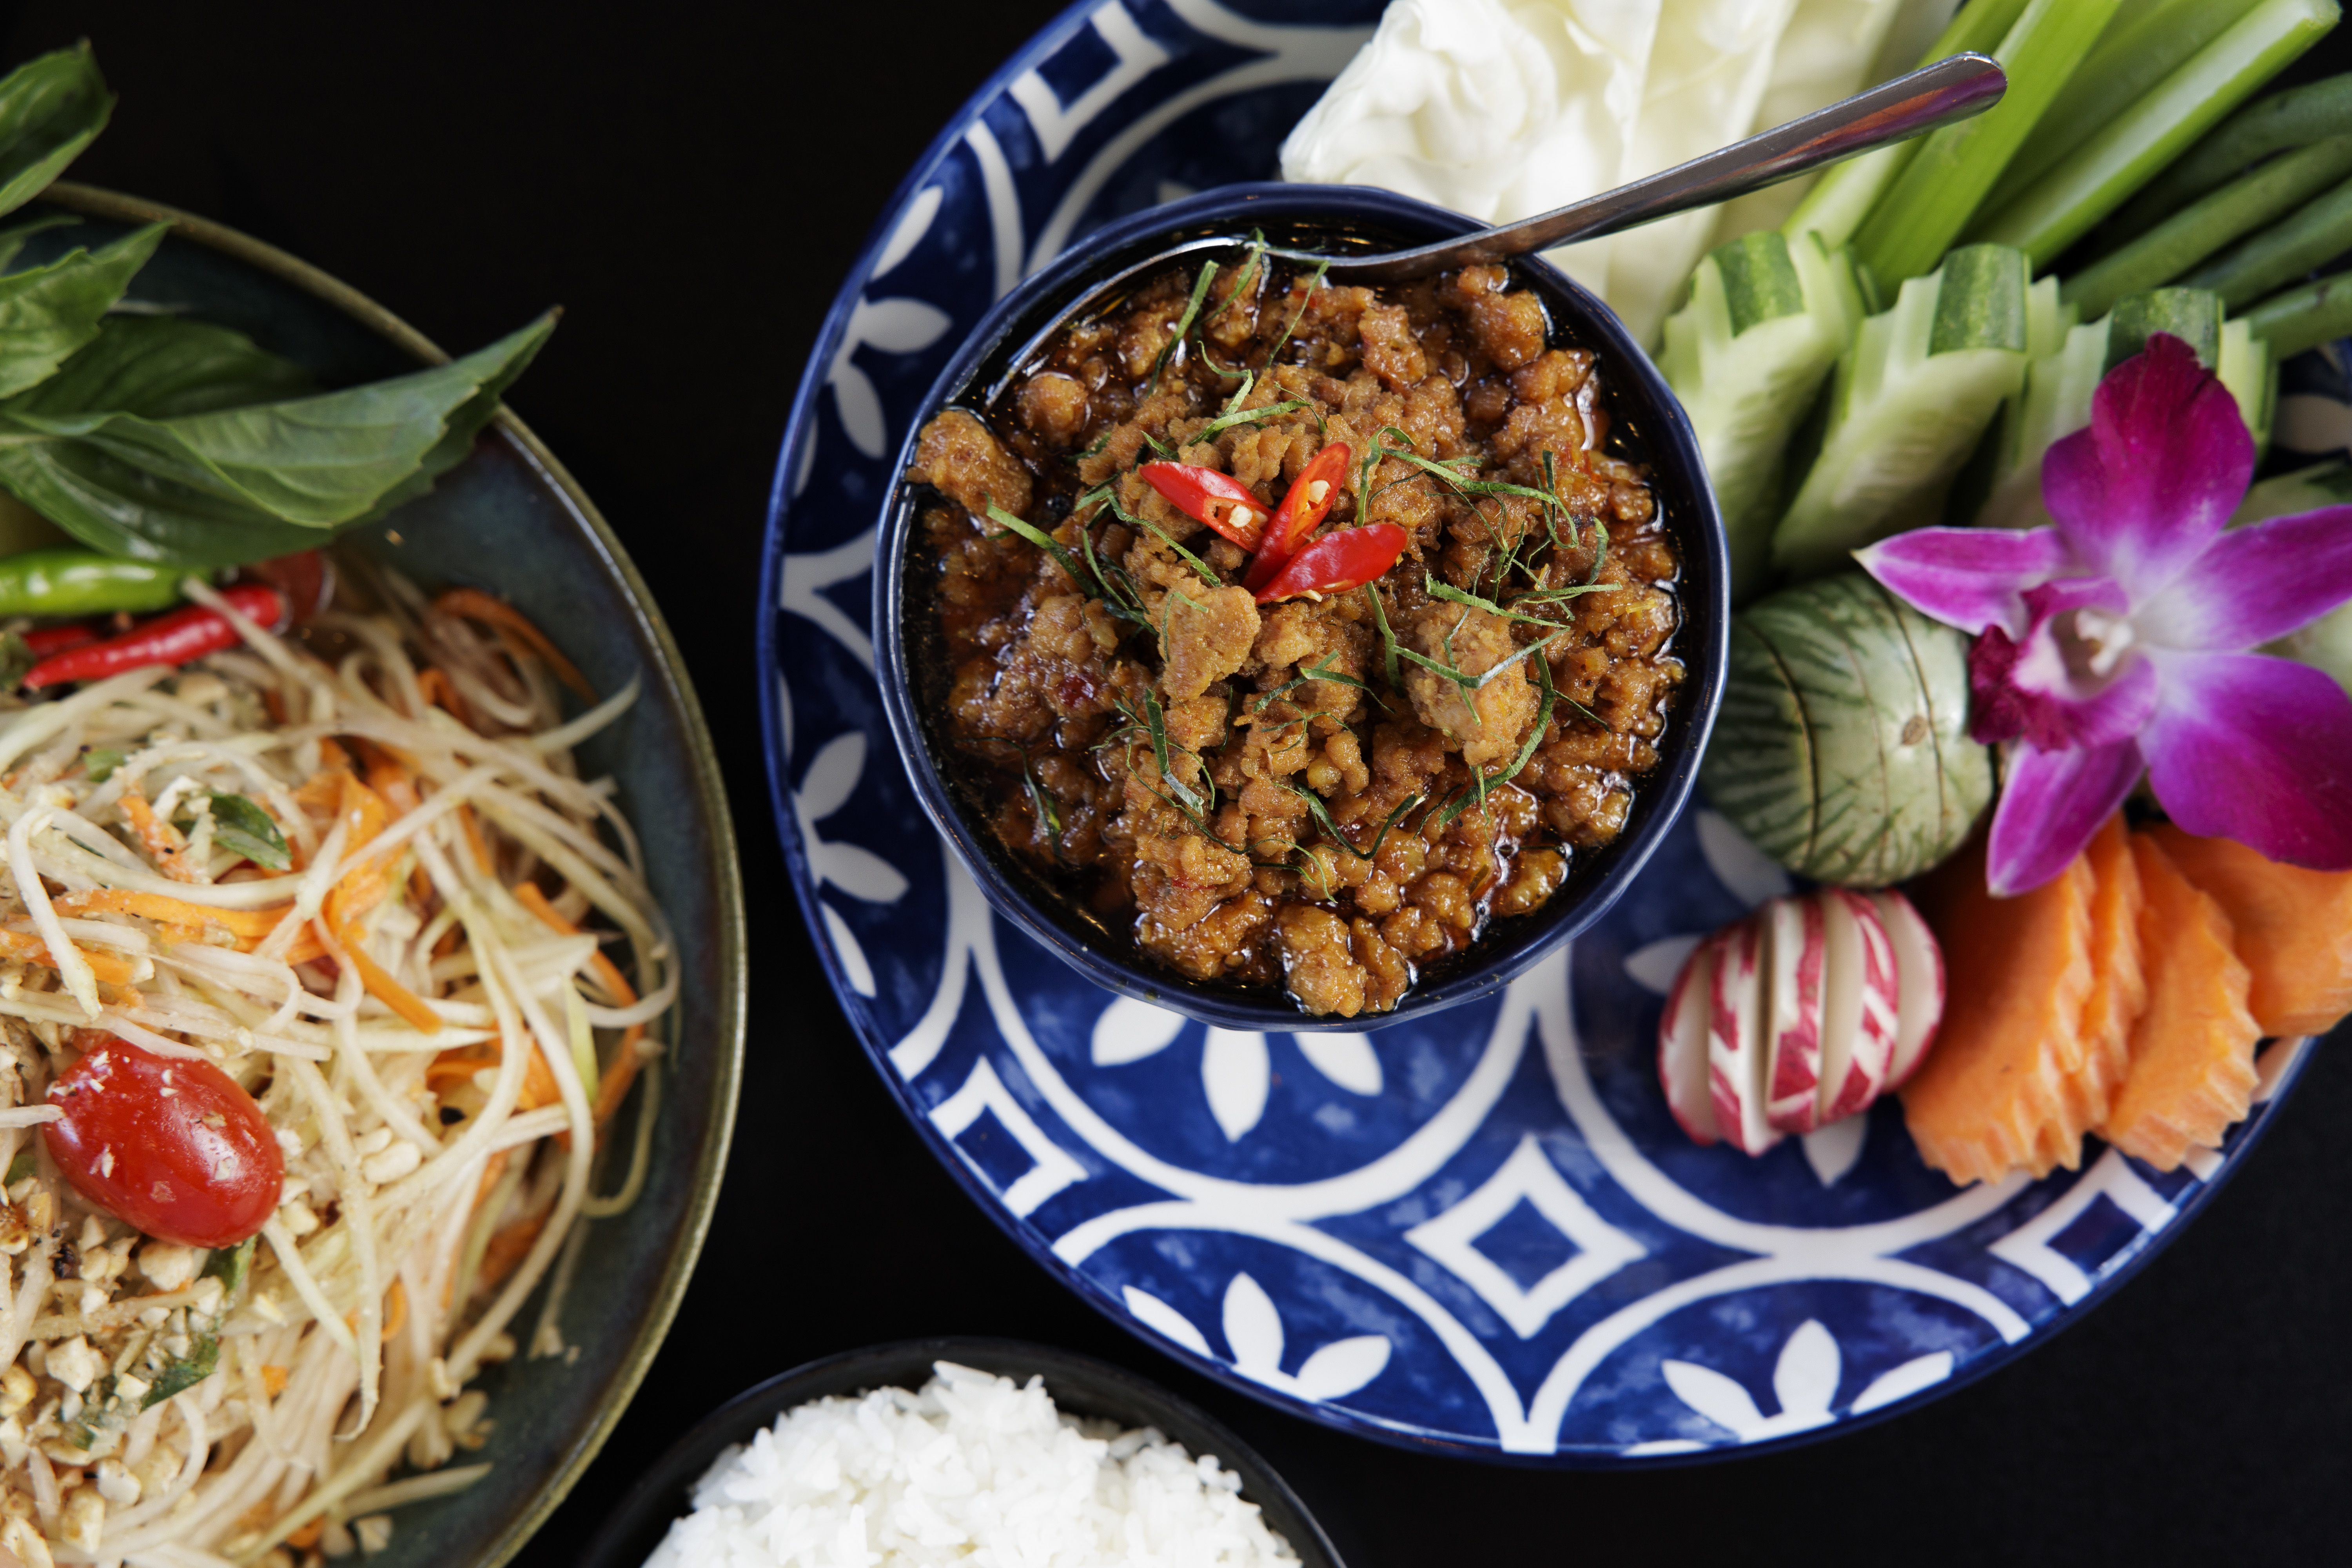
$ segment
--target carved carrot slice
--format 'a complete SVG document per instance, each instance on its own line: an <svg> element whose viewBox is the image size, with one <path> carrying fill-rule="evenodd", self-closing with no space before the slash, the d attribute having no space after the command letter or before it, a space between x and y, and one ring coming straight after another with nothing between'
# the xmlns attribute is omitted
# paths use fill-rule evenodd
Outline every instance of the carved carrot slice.
<svg viewBox="0 0 2352 1568"><path fill-rule="evenodd" d="M2190 884L2152 835L2135 835L2130 844L2146 897L2139 925L2147 977L2147 1005L2133 1031L2130 1069L2102 1132L2116 1147L2166 1172L2177 1168L2191 1146L2217 1148L2229 1126L2246 1116L2257 1079L2253 1050L2262 1032L2247 1005L2251 973L2233 949L2231 923L2217 901Z"/></svg>

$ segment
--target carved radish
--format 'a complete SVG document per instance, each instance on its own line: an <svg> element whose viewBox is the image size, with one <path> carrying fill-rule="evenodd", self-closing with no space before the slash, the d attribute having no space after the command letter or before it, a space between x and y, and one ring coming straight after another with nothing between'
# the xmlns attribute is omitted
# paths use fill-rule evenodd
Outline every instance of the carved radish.
<svg viewBox="0 0 2352 1568"><path fill-rule="evenodd" d="M1669 994L1659 1033L1659 1072L1670 1111L1687 1135L1701 1145L1714 1144L1720 1137L1711 1098L1708 1043L1713 1000L1713 975L1722 942L1719 936L1699 943L1685 962Z"/></svg>
<svg viewBox="0 0 2352 1568"><path fill-rule="evenodd" d="M1722 931L1712 979L1708 1051L1711 1099L1718 1131L1727 1142L1750 1154L1761 1154L1780 1139L1765 1115L1764 1092L1770 1052L1766 1031L1763 922L1751 918Z"/></svg>
<svg viewBox="0 0 2352 1568"><path fill-rule="evenodd" d="M1895 1049L1885 1089L1899 1087L1916 1069L1934 1041L1945 1003L1946 978L1939 945L1924 919L1902 892L1889 889L1872 895L1891 942L1899 972L1901 1002Z"/></svg>
<svg viewBox="0 0 2352 1568"><path fill-rule="evenodd" d="M1908 1076L1932 1044L1944 1001L1941 953L1925 922L1900 892L1862 893L1823 887L1802 895L1773 900L1696 945L1675 979L1659 1027L1659 1072L1670 1110L1688 1135L1702 1145L1722 1141L1752 1155L1765 1152L1785 1134L1803 1134L1862 1110Z"/></svg>
<svg viewBox="0 0 2352 1568"><path fill-rule="evenodd" d="M1764 927L1767 1036L1770 1056L1767 1069L1766 1117L1771 1127L1782 1132L1803 1133L1815 1126L1822 1083L1824 1033L1825 922L1821 903L1815 899L1784 898L1769 900L1752 917Z"/></svg>
<svg viewBox="0 0 2352 1568"><path fill-rule="evenodd" d="M1875 906L1869 898L1840 889L1824 888L1811 897L1825 917L1832 1001L1825 1021L1820 1089L1814 1125L1825 1125L1868 1107L1886 1085L1897 1039L1899 972L1896 954Z"/></svg>

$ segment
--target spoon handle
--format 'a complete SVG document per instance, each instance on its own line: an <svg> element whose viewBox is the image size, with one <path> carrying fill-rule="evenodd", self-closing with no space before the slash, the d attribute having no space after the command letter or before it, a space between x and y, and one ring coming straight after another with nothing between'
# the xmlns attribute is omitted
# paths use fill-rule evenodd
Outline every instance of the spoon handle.
<svg viewBox="0 0 2352 1568"><path fill-rule="evenodd" d="M1612 234L1757 190L1981 112L1999 101L2008 84L1999 63L1981 54L1961 53L1885 82L1811 114L1629 184L1541 215L1448 241L1383 255L1332 260L1328 274L1333 281L1384 284Z"/></svg>

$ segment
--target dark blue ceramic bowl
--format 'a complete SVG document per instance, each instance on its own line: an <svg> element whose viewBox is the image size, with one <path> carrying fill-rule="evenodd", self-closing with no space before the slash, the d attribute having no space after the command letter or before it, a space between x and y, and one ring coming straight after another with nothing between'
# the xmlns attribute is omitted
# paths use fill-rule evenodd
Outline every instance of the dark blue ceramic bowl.
<svg viewBox="0 0 2352 1568"><path fill-rule="evenodd" d="M929 651L933 579L916 524L920 487L900 483L888 498L877 533L875 612L879 683L890 727L919 800L995 910L1098 984L1218 1026L1286 1031L1374 1028L1488 995L1598 920L1631 883L1685 806L1717 710L1728 640L1727 570L1724 531L1692 428L1660 372L1601 301L1544 261L1515 262L1516 279L1544 299L1555 343L1595 351L1603 374L1614 452L1649 468L1659 509L1682 556L1684 623L1674 647L1690 670L1658 747L1659 764L1638 786L1625 831L1603 850L1577 858L1569 881L1537 914L1496 922L1465 954L1425 974L1391 1014L1367 1019L1312 1018L1281 992L1196 982L1155 962L1120 931L1090 918L1003 850L980 815L942 773L933 716L943 710L949 672ZM988 409L1018 370L1067 318L1139 279L1171 244L1212 253L1235 252L1254 229L1274 243L1328 250L1392 248L1474 230L1475 221L1428 204L1367 187L1253 184L1227 186L1151 209L1099 229L1000 300L945 369L908 426L896 471L908 468L921 426L944 405Z"/></svg>
<svg viewBox="0 0 2352 1568"><path fill-rule="evenodd" d="M1342 1568L1338 1552L1297 1494L1247 1445L1201 1409L1122 1367L1055 1348L1002 1338L943 1337L895 1343L829 1356L769 1379L730 1401L688 1433L637 1481L607 1520L579 1568L639 1568L662 1542L674 1521L691 1510L694 1486L727 1449L748 1442L785 1411L823 1397L855 1397L882 1387L919 1388L931 1378L934 1363L946 1361L1021 1381L1041 1377L1060 1412L1112 1421L1126 1428L1153 1426L1196 1456L1213 1456L1241 1480L1241 1496L1257 1505L1267 1525L1290 1543L1303 1568Z"/></svg>

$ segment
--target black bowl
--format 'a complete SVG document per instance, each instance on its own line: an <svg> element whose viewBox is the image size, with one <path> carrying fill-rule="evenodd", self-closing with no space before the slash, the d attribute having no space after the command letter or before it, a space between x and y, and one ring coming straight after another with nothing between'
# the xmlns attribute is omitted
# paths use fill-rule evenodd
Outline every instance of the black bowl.
<svg viewBox="0 0 2352 1568"><path fill-rule="evenodd" d="M1658 747L1658 766L1638 785L1626 827L1611 846L1575 859L1568 883L1537 913L1498 922L1464 954L1428 974L1389 1014L1355 1019L1310 1017L1280 992L1194 981L1156 963L1125 936L1094 921L1003 849L969 798L942 774L934 720L943 710L949 675L936 647L930 573L908 570L910 559L929 557L916 531L919 486L897 485L877 530L875 624L883 704L918 798L996 910L1101 985L1213 1024L1252 1030L1372 1029L1494 993L1601 916L1631 883L1686 804L1719 700L1729 624L1726 537L1693 431L1664 377L1608 307L1548 263L1526 258L1512 265L1516 283L1537 290L1550 317L1552 342L1594 350L1602 367L1612 452L1649 467L1657 504L1684 562L1678 590L1685 619L1674 646L1690 671ZM1224 187L1141 213L1096 232L1000 300L942 373L909 425L898 471L910 468L921 427L944 405L986 410L1064 321L1139 280L1170 246L1237 253L1253 229L1275 243L1328 251L1385 249L1465 233L1482 226L1454 212L1372 188L1256 184Z"/></svg>
<svg viewBox="0 0 2352 1568"><path fill-rule="evenodd" d="M1338 1554L1297 1496L1247 1446L1207 1415L1148 1381L1112 1364L1046 1346L995 1338L936 1338L854 1351L813 1362L759 1384L726 1404L681 1438L635 1487L605 1523L581 1568L638 1568L659 1544L673 1521L691 1509L691 1488L729 1447L747 1442L786 1409L828 1395L855 1395L880 1387L919 1388L930 1378L932 1363L942 1360L1022 1381L1041 1375L1057 1408L1069 1415L1110 1419L1124 1427L1153 1426L1196 1456L1211 1455L1242 1480L1242 1497L1258 1506L1266 1523L1287 1541L1306 1568L1342 1568Z"/></svg>

